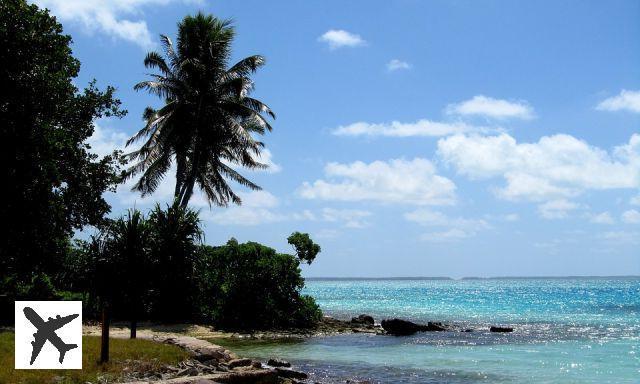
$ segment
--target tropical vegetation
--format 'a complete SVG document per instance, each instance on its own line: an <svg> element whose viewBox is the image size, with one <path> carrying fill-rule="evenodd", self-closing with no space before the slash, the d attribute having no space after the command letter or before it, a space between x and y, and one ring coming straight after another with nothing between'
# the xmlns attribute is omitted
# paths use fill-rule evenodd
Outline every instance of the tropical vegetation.
<svg viewBox="0 0 640 384"><path fill-rule="evenodd" d="M135 337L138 320L169 322L207 322L226 329L254 329L314 326L322 314L312 298L302 295L301 263L311 264L321 249L305 233L294 232L288 239L296 255L278 253L273 249L251 241L240 245L234 238L221 246L205 245L200 213L187 206L197 187L213 207L242 203L230 182L253 189L261 188L240 174L239 168L266 168L259 160L264 143L255 138L272 129L268 119L276 117L269 107L250 95L254 86L250 76L266 62L263 57L255 54L229 66L235 31L230 21L199 13L179 21L176 43L166 36L161 36L165 55L151 51L144 60L145 67L158 71L134 87L161 97L165 105L157 109L147 108L144 113L145 126L129 140L128 146L142 140L140 147L125 155L117 151L102 157L93 153L86 140L93 134L96 120L105 117L121 117L127 112L121 108L113 87L98 89L94 80L82 91L75 84L81 65L71 52L71 40L53 16L24 0L7 0L0 3L0 138L5 146L2 171L7 196L0 210L0 216L7 225L0 233L0 322L13 323L13 299L70 299L83 301L85 318L112 318L131 321L131 338ZM103 195L128 179L138 177L133 189L144 195L152 194L171 170L175 169L174 201L164 206L157 204L148 212L131 209L119 218L109 218L110 208ZM80 230L86 234L76 239Z"/></svg>
<svg viewBox="0 0 640 384"><path fill-rule="evenodd" d="M145 140L141 147L126 156L134 163L127 171L127 178L142 174L133 188L145 195L154 192L174 161L176 181L174 197L184 208L193 195L195 184L203 191L210 203L219 206L227 206L229 202L240 204L242 199L228 185L228 179L255 190L261 188L237 172L237 166L253 169L267 167L258 161L264 144L253 137L272 129L264 114L275 119L275 114L262 102L249 96L254 86L250 76L266 62L260 55L249 56L229 67L231 46L235 33L230 21L199 13L194 16L187 16L178 25L178 36L176 44L166 35L161 36L165 57L157 52L149 52L144 61L145 67L159 71L135 86L135 90L145 90L163 99L165 103L160 109L147 108L144 113L146 125L126 143L130 145L139 140Z"/></svg>

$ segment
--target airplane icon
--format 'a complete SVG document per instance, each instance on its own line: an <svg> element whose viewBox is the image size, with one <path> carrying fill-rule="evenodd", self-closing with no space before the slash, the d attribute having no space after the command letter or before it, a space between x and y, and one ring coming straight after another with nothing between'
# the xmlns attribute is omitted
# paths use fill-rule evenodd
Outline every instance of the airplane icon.
<svg viewBox="0 0 640 384"><path fill-rule="evenodd" d="M63 342L61 338L57 335L55 331L79 316L79 314L73 314L68 316L62 317L58 315L54 318L49 317L46 323L31 307L25 307L23 311L26 317L38 330L37 332L33 334L34 339L31 343L33 347L30 364L32 365L39 354L44 344L48 340L53 344L60 353L59 362L62 363L66 352L79 346L76 344L67 344Z"/></svg>

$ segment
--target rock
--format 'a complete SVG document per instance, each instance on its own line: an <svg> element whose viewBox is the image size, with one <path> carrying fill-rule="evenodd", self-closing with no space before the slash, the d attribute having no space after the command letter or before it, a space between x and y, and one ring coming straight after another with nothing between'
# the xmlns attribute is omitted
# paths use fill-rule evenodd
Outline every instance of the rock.
<svg viewBox="0 0 640 384"><path fill-rule="evenodd" d="M507 327L491 326L490 328L490 332L506 333L513 332L513 328L511 327Z"/></svg>
<svg viewBox="0 0 640 384"><path fill-rule="evenodd" d="M306 379L309 377L306 373L280 367L275 368L275 369L278 375L278 376L286 378L297 379Z"/></svg>
<svg viewBox="0 0 640 384"><path fill-rule="evenodd" d="M374 325L374 319L372 316L364 314L360 315L351 319L351 324L359 325L372 326Z"/></svg>
<svg viewBox="0 0 640 384"><path fill-rule="evenodd" d="M439 322L428 322L426 326L424 326L423 330L426 331L447 331L447 326Z"/></svg>
<svg viewBox="0 0 640 384"><path fill-rule="evenodd" d="M227 363L227 366L232 369L238 367L249 366L252 364L252 360L248 358L239 358L241 359L236 359L232 360Z"/></svg>
<svg viewBox="0 0 640 384"><path fill-rule="evenodd" d="M388 320L383 320L381 324L383 328L388 333L392 335L402 336L403 335L411 335L417 332L421 331L422 327L415 323L408 321L400 319L395 318Z"/></svg>
<svg viewBox="0 0 640 384"><path fill-rule="evenodd" d="M291 363L288 362L283 360L277 359L271 358L273 359L269 359L267 362L268 365L274 367L291 367Z"/></svg>
<svg viewBox="0 0 640 384"><path fill-rule="evenodd" d="M256 368L262 368L262 363L259 361L252 361L251 366L251 367Z"/></svg>
<svg viewBox="0 0 640 384"><path fill-rule="evenodd" d="M199 373L198 369L194 367L188 367L177 373L176 376L197 376Z"/></svg>
<svg viewBox="0 0 640 384"><path fill-rule="evenodd" d="M447 326L441 323L434 322L430 322L426 325L418 324L405 320L394 318L396 319L384 320L382 322L382 328L389 334L399 336L403 336L415 334L416 332L437 331L447 331Z"/></svg>

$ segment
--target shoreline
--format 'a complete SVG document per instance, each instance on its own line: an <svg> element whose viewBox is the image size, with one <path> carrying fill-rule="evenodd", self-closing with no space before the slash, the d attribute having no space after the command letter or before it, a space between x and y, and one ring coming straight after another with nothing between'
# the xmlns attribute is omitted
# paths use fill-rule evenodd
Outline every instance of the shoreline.
<svg viewBox="0 0 640 384"><path fill-rule="evenodd" d="M365 325L336 319L326 316L315 329L298 329L244 332L235 332L216 330L211 326L195 324L170 324L138 323L137 338L178 346L190 354L191 358L175 366L165 366L161 372L147 372L141 377L135 372L130 372L122 378L122 383L131 384L153 383L162 384L183 384L192 383L207 384L211 383L284 384L292 384L304 382L308 377L307 373L299 371L287 361L282 360L277 356L270 356L266 361L262 361L243 357L224 347L216 344L211 340L269 340L302 339L356 333L385 334L380 325ZM115 322L109 327L110 338L129 338L130 329L127 323ZM101 332L100 325L86 324L83 327L83 336L99 336Z"/></svg>

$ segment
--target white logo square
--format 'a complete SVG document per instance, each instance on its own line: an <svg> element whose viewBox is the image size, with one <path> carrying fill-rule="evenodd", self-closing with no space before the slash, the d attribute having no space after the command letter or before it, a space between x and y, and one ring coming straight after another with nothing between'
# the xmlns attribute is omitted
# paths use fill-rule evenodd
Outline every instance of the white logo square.
<svg viewBox="0 0 640 384"><path fill-rule="evenodd" d="M15 301L15 369L82 369L82 301Z"/></svg>

